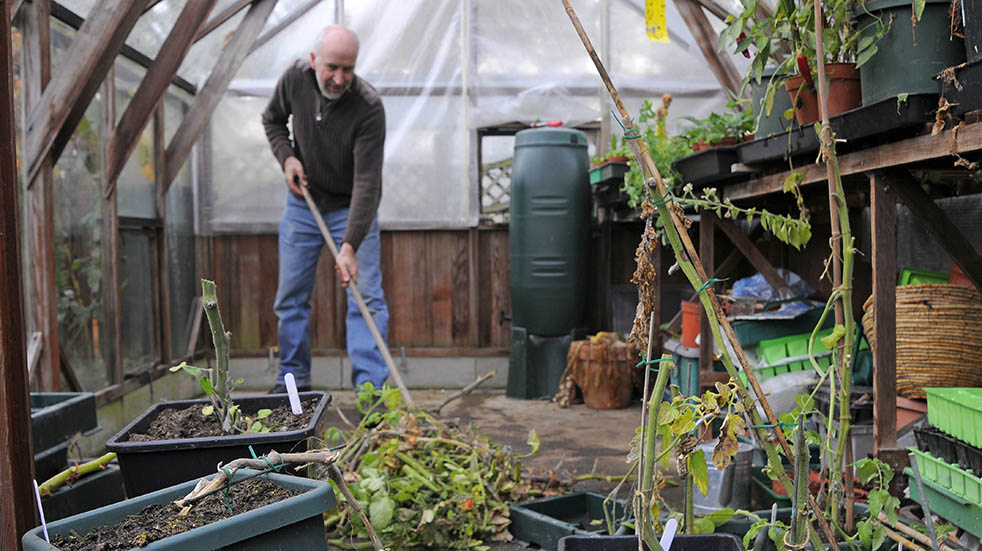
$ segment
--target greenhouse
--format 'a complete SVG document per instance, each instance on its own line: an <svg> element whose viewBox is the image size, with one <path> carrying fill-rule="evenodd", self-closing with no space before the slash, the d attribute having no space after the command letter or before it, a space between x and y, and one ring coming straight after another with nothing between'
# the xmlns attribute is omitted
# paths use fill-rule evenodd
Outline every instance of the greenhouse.
<svg viewBox="0 0 982 551"><path fill-rule="evenodd" d="M0 376L0 432L10 460L0 462L1 549L519 549L784 550L901 548L937 551L982 549L982 232L982 52L980 0L410 0L0 0L3 93L0 141Z"/></svg>

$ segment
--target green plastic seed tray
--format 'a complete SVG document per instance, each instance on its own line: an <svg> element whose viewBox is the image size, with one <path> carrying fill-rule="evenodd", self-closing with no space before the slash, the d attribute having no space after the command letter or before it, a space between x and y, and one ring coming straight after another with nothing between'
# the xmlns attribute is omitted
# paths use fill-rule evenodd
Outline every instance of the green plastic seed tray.
<svg viewBox="0 0 982 551"><path fill-rule="evenodd" d="M982 478L977 477L972 473L960 468L956 463L955 465L948 463L914 447L909 448L917 457L917 464L923 479L934 483L939 487L944 489L973 505L982 506Z"/></svg>
<svg viewBox="0 0 982 551"><path fill-rule="evenodd" d="M976 447L982 447L982 388L954 387L946 388L924 388L927 395L928 417L930 424L964 442Z"/></svg>

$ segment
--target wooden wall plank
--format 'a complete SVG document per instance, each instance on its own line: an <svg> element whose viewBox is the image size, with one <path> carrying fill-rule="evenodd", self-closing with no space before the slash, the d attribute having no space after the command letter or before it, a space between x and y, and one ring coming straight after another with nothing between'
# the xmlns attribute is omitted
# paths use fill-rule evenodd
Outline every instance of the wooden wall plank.
<svg viewBox="0 0 982 551"><path fill-rule="evenodd" d="M509 316L511 315L509 266L509 236L507 231L488 232L488 247L482 247L483 250L487 250L489 254L487 261L490 269L488 285L491 290L490 303L491 326L489 346L509 346L511 337L511 323L500 324L498 320L502 311Z"/></svg>
<svg viewBox="0 0 982 551"><path fill-rule="evenodd" d="M260 294L258 301L260 306L258 313L259 318L260 346L265 348L278 346L278 323L273 310L275 302L278 280L279 261L278 256L278 239L276 235L259 235L259 240L260 270L259 274L260 280Z"/></svg>
<svg viewBox="0 0 982 551"><path fill-rule="evenodd" d="M896 196L890 191L881 175L875 173L870 179L870 200L872 239L874 309L875 313L873 342L877 343L873 350L874 362L874 454L879 454L879 450L896 448L896 216Z"/></svg>
<svg viewBox="0 0 982 551"><path fill-rule="evenodd" d="M16 450L0 462L0 539L0 549L19 549L22 534L37 525L31 481L34 477L28 382L25 352L25 328L22 312L21 266L16 161L11 46L10 6L8 2L0 2L0 381L0 445L4 451Z"/></svg>
<svg viewBox="0 0 982 551"><path fill-rule="evenodd" d="M238 258L238 272L243 275L236 291L239 296L240 304L236 318L237 326L233 330L233 337L243 348L260 348L262 344L260 339L261 293L261 280L256 276L261 273L260 256L260 237L255 235L243 236Z"/></svg>
<svg viewBox="0 0 982 551"><path fill-rule="evenodd" d="M471 337L471 326L473 322L471 315L471 275L470 232L451 234L451 257L450 261L451 269L450 279L452 288L451 341L454 346L467 346Z"/></svg>
<svg viewBox="0 0 982 551"><path fill-rule="evenodd" d="M427 251L429 258L428 265L430 288L428 293L431 297L431 305L429 310L422 313L432 319L432 339L424 346L448 347L454 345L454 329L453 324L454 310L454 264L452 235L447 232L435 231L429 233L427 237Z"/></svg>

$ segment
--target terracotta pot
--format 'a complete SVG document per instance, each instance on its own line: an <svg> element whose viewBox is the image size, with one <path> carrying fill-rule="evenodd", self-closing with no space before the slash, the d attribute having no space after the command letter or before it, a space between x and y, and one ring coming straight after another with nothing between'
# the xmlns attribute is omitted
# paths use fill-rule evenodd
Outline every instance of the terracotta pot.
<svg viewBox="0 0 982 551"><path fill-rule="evenodd" d="M699 152L704 150L708 148L710 146L704 141L698 141L700 142L693 143L691 147L692 147L693 152Z"/></svg>
<svg viewBox="0 0 982 551"><path fill-rule="evenodd" d="M585 341L574 351L573 347L570 352L578 354L578 361L571 375L575 383L582 391L584 402L588 407L595 409L614 409L627 407L630 403L634 385L635 369L638 353L631 347L623 343L609 344L604 342L592 343Z"/></svg>
<svg viewBox="0 0 982 551"><path fill-rule="evenodd" d="M834 116L858 107L862 106L862 96L859 72L853 63L825 64L826 75L829 80L829 117ZM803 77L799 75L786 81L785 87L791 97L797 121L801 125L813 123L819 120L819 112L816 88L814 84L806 84Z"/></svg>
<svg viewBox="0 0 982 551"><path fill-rule="evenodd" d="M605 159L605 163L610 163L614 162L627 163L630 159L626 156L610 156Z"/></svg>
<svg viewBox="0 0 982 551"><path fill-rule="evenodd" d="M733 145L737 143L737 138L733 136L726 136L721 139L710 144L710 147L715 146L724 146Z"/></svg>

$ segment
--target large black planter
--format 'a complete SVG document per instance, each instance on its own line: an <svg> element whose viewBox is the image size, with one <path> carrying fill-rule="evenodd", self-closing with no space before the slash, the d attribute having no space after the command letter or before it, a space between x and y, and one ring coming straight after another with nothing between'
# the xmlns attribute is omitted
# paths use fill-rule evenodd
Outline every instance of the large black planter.
<svg viewBox="0 0 982 551"><path fill-rule="evenodd" d="M336 506L336 499L331 486L326 482L270 473L264 476L282 487L311 490L301 495L230 517L208 525L153 542L139 549L144 551L181 550L263 551L272 550L328 550L322 514ZM101 525L117 523L127 516L138 512L148 505L166 503L181 498L192 490L197 481L192 480L184 483L48 524L48 531L51 539L58 535L67 535L72 531L82 535ZM24 551L58 551L45 541L42 528L38 527L26 533L22 539ZM245 468L234 475L236 480L256 473Z"/></svg>
<svg viewBox="0 0 982 551"><path fill-rule="evenodd" d="M567 536L559 541L558 551L637 551L638 547L637 536ZM679 535L674 538L671 548L672 551L743 551L742 541L732 534L708 534L704 535Z"/></svg>
<svg viewBox="0 0 982 551"><path fill-rule="evenodd" d="M307 427L292 431L153 441L149 442L129 442L129 434L144 432L163 410L184 408L195 405L203 407L208 404L208 400L177 401L161 403L151 407L106 442L106 449L116 453L122 471L126 495L133 497L213 473L218 463L251 456L250 444L257 455L263 455L274 449L281 453L307 450L307 438L322 436L324 428L322 424L326 408L331 401L331 395L326 392L306 392L300 394L300 401L316 397L321 398ZM254 412L264 408L275 408L287 402L287 394L241 398L234 401L246 412Z"/></svg>

